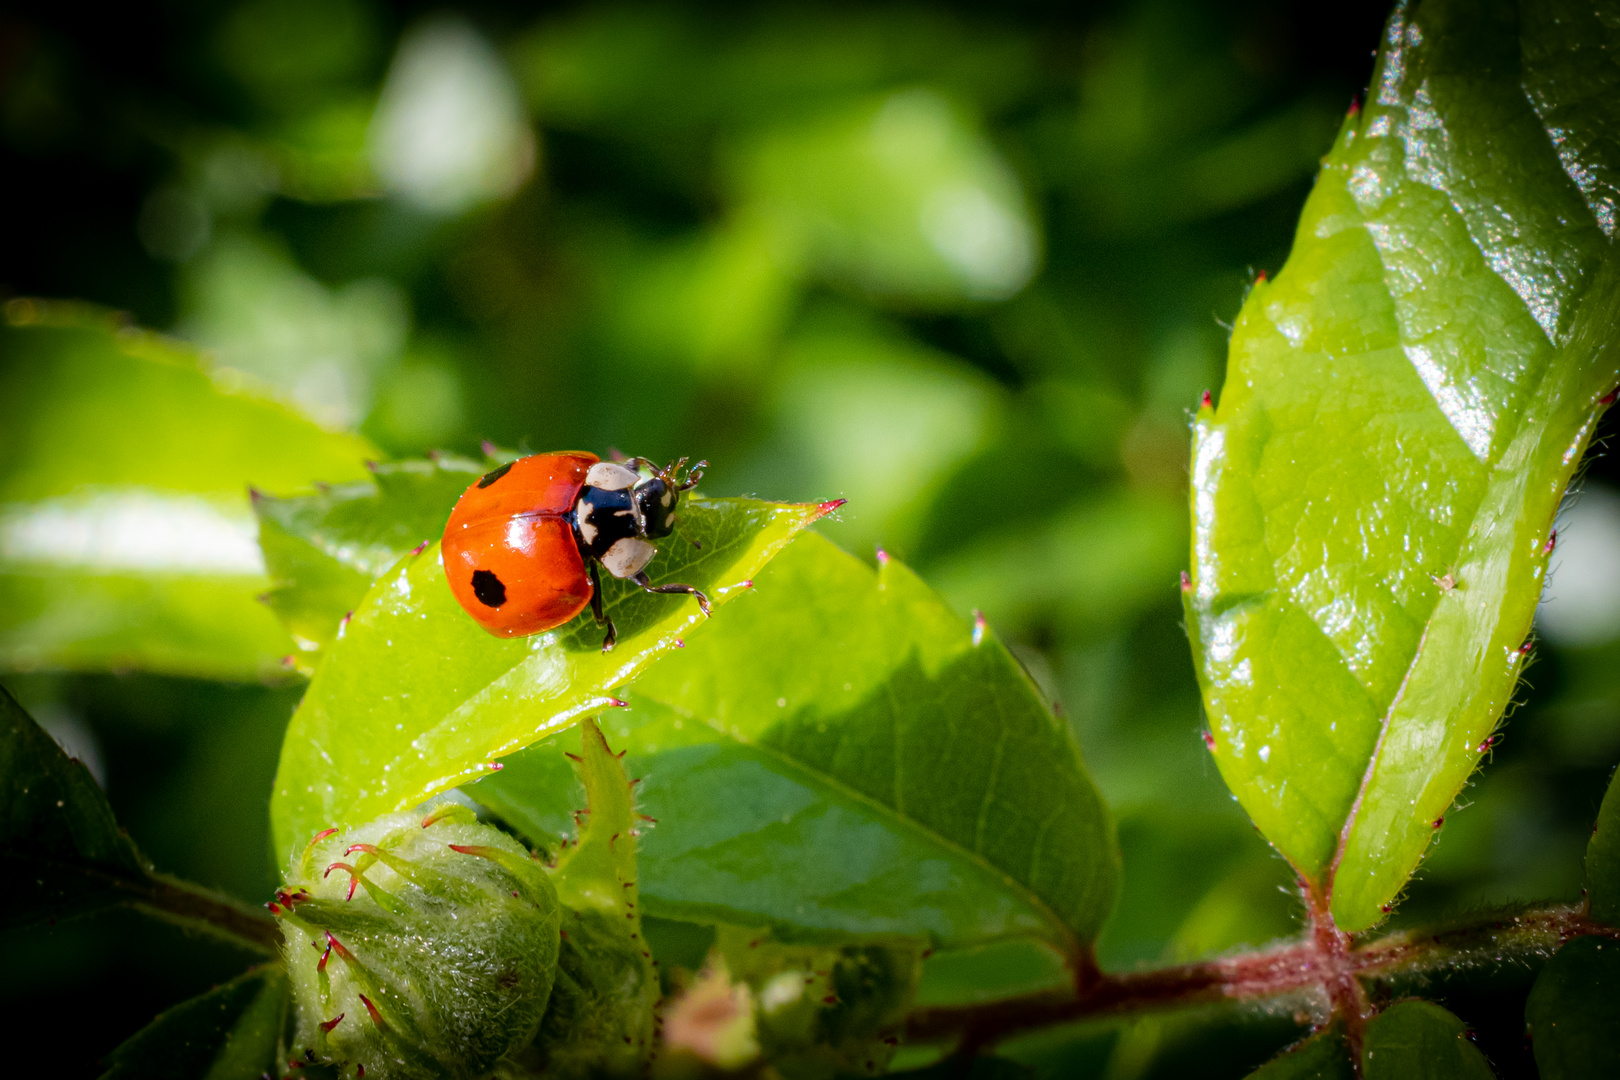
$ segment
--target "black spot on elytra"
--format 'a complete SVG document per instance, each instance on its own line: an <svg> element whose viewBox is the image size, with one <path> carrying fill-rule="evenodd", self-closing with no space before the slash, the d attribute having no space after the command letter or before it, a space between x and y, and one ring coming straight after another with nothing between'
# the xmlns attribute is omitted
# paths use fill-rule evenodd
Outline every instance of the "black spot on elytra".
<svg viewBox="0 0 1620 1080"><path fill-rule="evenodd" d="M512 463L508 462L493 470L481 477L476 486L481 489L486 488L502 478L512 468Z"/></svg>
<svg viewBox="0 0 1620 1080"><path fill-rule="evenodd" d="M499 608L506 600L506 592L504 584L494 572L480 569L473 573L471 583L475 597L483 604L492 608Z"/></svg>

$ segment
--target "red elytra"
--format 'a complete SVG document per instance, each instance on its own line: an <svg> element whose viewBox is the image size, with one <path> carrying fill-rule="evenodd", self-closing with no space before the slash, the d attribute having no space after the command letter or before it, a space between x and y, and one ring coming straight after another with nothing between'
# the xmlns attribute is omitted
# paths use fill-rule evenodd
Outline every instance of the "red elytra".
<svg viewBox="0 0 1620 1080"><path fill-rule="evenodd" d="M605 628L603 651L613 648L617 631L606 611L600 583L600 569L656 594L682 593L693 597L706 617L711 610L703 591L684 583L653 584L644 569L659 550L653 542L672 535L681 496L696 485L707 462L699 462L683 476L686 457L662 467L640 457L608 463L585 451L527 456L493 470L469 487L451 513L441 545L441 558L451 590L463 608L489 633L503 637L531 635L567 623L589 604L598 625Z"/></svg>
<svg viewBox="0 0 1620 1080"><path fill-rule="evenodd" d="M449 586L461 606L487 631L501 637L525 636L555 627L572 619L590 603L593 585L573 534L571 515L589 469L600 459L585 451L527 456L487 474L468 488L451 513L440 548Z"/></svg>

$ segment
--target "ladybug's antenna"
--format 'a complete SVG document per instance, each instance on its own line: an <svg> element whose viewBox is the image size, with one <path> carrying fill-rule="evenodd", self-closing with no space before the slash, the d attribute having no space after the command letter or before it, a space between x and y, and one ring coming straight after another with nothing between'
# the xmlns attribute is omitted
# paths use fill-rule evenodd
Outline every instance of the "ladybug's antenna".
<svg viewBox="0 0 1620 1080"><path fill-rule="evenodd" d="M667 483L679 491L684 492L693 489L701 479L704 470L709 463L705 460L701 460L694 464L683 482L679 477L679 472L689 459L683 457L666 469L662 474Z"/></svg>

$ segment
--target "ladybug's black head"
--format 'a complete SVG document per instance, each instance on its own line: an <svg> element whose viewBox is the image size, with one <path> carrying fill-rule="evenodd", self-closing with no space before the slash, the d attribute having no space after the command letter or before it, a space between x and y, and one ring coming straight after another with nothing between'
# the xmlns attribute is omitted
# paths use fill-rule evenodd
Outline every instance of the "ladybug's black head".
<svg viewBox="0 0 1620 1080"><path fill-rule="evenodd" d="M640 480L633 486L632 495L641 535L651 539L667 537L674 531L675 514L681 494L695 487L707 462L698 462L683 479L679 474L687 459L683 458L651 476Z"/></svg>

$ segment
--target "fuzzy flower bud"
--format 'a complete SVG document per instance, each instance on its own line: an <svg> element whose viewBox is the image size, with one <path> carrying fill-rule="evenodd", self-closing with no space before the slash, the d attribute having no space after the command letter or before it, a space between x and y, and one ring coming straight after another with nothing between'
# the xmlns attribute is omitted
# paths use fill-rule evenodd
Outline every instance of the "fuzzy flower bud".
<svg viewBox="0 0 1620 1080"><path fill-rule="evenodd" d="M295 1060L333 1064L342 1076L383 1080L469 1080L487 1075L501 1059L526 1045L536 1032L554 984L559 946L559 905L550 879L522 846L495 828L477 823L471 812L450 803L431 814L392 814L350 831L319 835L293 868L271 909L281 919L285 958L298 1009Z"/></svg>

